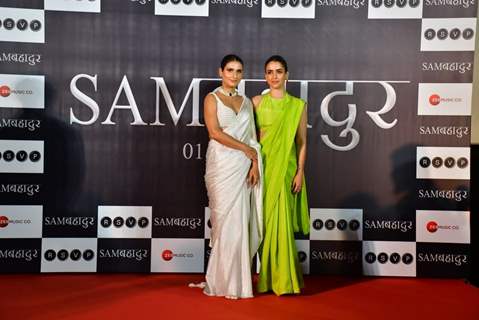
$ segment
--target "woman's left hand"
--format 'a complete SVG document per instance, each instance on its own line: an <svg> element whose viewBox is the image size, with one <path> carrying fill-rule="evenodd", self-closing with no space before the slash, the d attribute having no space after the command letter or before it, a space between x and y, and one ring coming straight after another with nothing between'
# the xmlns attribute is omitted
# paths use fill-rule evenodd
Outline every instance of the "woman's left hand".
<svg viewBox="0 0 479 320"><path fill-rule="evenodd" d="M291 189L292 193L298 193L301 191L302 187L303 178L303 174L302 172L298 172L293 179Z"/></svg>

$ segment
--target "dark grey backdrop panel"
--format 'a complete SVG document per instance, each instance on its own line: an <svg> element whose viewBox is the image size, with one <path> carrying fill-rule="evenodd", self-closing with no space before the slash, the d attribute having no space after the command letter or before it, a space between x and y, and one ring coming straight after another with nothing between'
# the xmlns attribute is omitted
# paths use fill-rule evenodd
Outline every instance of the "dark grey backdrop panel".
<svg viewBox="0 0 479 320"><path fill-rule="evenodd" d="M362 237L351 242L299 237L307 243L308 272L362 274L366 264L367 242L388 241L393 251L395 244L416 247L416 210L469 211L469 180L416 179L417 146L446 147L469 147L469 116L418 116L418 87L420 83L472 83L473 51L421 51L422 19L368 19L368 2L316 1L315 19L261 19L261 2L251 2L252 6L210 2L208 17L154 16L154 1L102 0L100 13L45 11L45 44L0 42L1 53L32 53L41 55L41 62L33 65L1 61L1 74L24 74L45 75L45 110L0 108L1 119L41 119L41 127L34 131L8 127L1 128L1 140L43 140L45 144L45 165L43 174L0 173L1 185L26 184L33 194L1 190L1 205L43 205L43 244L46 238L96 239L97 272L132 272L167 271L148 263L160 254L168 262L166 250L154 253L154 239L204 239L207 201L203 178L205 153L208 139L205 127L188 125L195 119L191 92L177 124L173 122L161 91L158 112L156 103L157 85L152 77L164 79L177 113L194 78L216 78L219 61L227 53L236 53L245 60L245 79L263 79L263 61L272 54L281 54L288 60L290 71L289 91L299 97L306 86L309 118L307 176L310 208L360 209ZM153 208L147 225L151 230L148 240L112 239L100 234L99 206L145 206ZM468 244L453 244L444 251L444 244L420 244L421 259L414 254L415 274L423 276L462 276L467 270ZM321 116L320 104L333 91L345 91L348 80L353 89L352 93L334 98L329 105L329 115L339 122L349 117L348 104L355 104L357 113L353 126L360 138L358 145L347 151L338 151L326 145L322 137L326 134L335 145L344 146L351 142L351 135L339 136L345 125L333 127ZM424 18L462 18L475 16L477 3L468 7L438 6L421 1ZM380 81L388 81L397 96L394 108L380 116L385 123L398 122L391 129L384 129L374 123L367 111L378 112L386 102L386 92ZM92 118L92 110L71 93L72 78L84 74L75 85L99 106L98 119L89 125L71 124L71 113L84 122ZM111 118L115 125L104 124L123 81L128 81L132 96L121 90L116 105L129 105L134 99L144 125L130 125L134 120L131 110L116 110ZM23 240L1 239L0 271L13 272L7 251L16 249L25 241L25 250L32 250L36 242ZM43 9L43 1L4 1L3 7ZM214 80L199 83L199 122L203 123L201 102L206 94L218 85ZM17 271L50 271L43 260L40 267L37 256L27 268L23 259ZM248 97L258 94L266 87L264 82L246 81L245 88ZM430 133L431 127L465 128L462 135ZM441 261L441 256L465 255L465 262L458 266ZM382 221L408 223L409 229L374 225ZM463 192L459 200L437 195L440 190ZM377 275L411 275L392 270ZM337 258L349 251L350 259ZM36 251L45 251L38 240ZM438 67L439 62L447 63L449 67ZM162 125L154 125L157 115Z"/></svg>

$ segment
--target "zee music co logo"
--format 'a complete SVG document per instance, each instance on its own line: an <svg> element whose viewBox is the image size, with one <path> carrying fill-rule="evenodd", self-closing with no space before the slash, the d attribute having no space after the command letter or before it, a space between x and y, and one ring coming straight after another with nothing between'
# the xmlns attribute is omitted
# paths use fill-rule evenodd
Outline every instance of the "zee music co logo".
<svg viewBox="0 0 479 320"><path fill-rule="evenodd" d="M186 5L192 5L194 1L196 4L197 5L204 5L206 2L206 0L159 0L157 1L161 4L166 4L169 2L170 2L175 5L179 4L182 2Z"/></svg>
<svg viewBox="0 0 479 320"><path fill-rule="evenodd" d="M122 217L117 217L113 219L109 217L103 217L101 220L101 224L103 228L107 228L111 226L112 225L118 228L122 227L124 225L129 228L133 228L137 225L141 228L145 228L149 225L149 221L148 218L144 217L138 218L138 220L134 217L129 217L125 219Z"/></svg>
<svg viewBox="0 0 479 320"><path fill-rule="evenodd" d="M434 233L438 231L438 229L455 230L459 230L459 226L455 225L438 225L438 223L434 221L429 221L426 226L427 231L431 233Z"/></svg>
<svg viewBox="0 0 479 320"><path fill-rule="evenodd" d="M435 94L434 94L429 97L429 101L431 105L435 106L439 104L441 99L439 95Z"/></svg>
<svg viewBox="0 0 479 320"><path fill-rule="evenodd" d="M404 8L408 3L410 8L414 8L418 7L420 4L420 0L392 0L372 0L372 2L371 3L373 7L378 8L382 6L383 5L387 8L391 8L395 6L395 5L400 8Z"/></svg>
<svg viewBox="0 0 479 320"><path fill-rule="evenodd" d="M265 5L268 7L272 7L276 5L276 4L280 7L284 7L288 4L288 2L291 7L298 7L301 2L301 6L305 7L306 8L311 6L313 2L313 0L264 0Z"/></svg>
<svg viewBox="0 0 479 320"><path fill-rule="evenodd" d="M408 253L403 254L402 256L398 253L395 252L390 255L386 253L382 252L377 255L373 252L369 252L365 255L365 259L367 263L372 264L377 261L381 264L385 264L389 261L393 264L397 264L402 261L404 264L408 265L412 263L414 259L412 254Z"/></svg>
<svg viewBox="0 0 479 320"><path fill-rule="evenodd" d="M11 220L6 216L0 216L0 228L5 228L10 224L30 224L31 222L32 221L27 219L23 220Z"/></svg>
<svg viewBox="0 0 479 320"><path fill-rule="evenodd" d="M437 39L442 40L444 40L448 38L448 37L453 40L457 40L461 37L461 35L464 40L469 40L473 38L474 36L474 30L471 28L467 28L462 31L458 28L454 28L449 31L447 29L443 28L442 28L438 30L437 31L431 28L428 28L424 33L424 37L428 40L432 40L437 37Z"/></svg>
<svg viewBox="0 0 479 320"><path fill-rule="evenodd" d="M438 230L438 225L435 221L431 221L427 223L426 227L429 232L434 233Z"/></svg>
<svg viewBox="0 0 479 320"><path fill-rule="evenodd" d="M8 217L4 216L0 216L0 228L4 228L8 226L9 222L9 221Z"/></svg>
<svg viewBox="0 0 479 320"><path fill-rule="evenodd" d="M168 249L165 249L162 253L161 255L164 261L169 261L173 259L173 257L188 258L193 258L194 256L194 254L190 253L182 253L176 254L172 251Z"/></svg>
<svg viewBox="0 0 479 320"><path fill-rule="evenodd" d="M440 101L449 102L454 102L459 103L457 102L462 102L462 99L460 98L442 98L437 94L433 94L428 98L429 102L432 106L436 106L440 104L442 102Z"/></svg>
<svg viewBox="0 0 479 320"><path fill-rule="evenodd" d="M7 85L2 85L4 86L0 86L0 96L5 97L6 97L10 96L11 92L10 86L9 88Z"/></svg>
<svg viewBox="0 0 479 320"><path fill-rule="evenodd" d="M23 31L27 30L27 28L35 32L39 31L42 27L42 25L40 21L35 19L30 22L24 19L19 19L16 23L13 19L9 18L7 18L3 20L3 22L0 19L0 29L2 26L7 30L11 30L15 28L15 26L18 30Z"/></svg>
<svg viewBox="0 0 479 320"><path fill-rule="evenodd" d="M162 252L162 258L166 261L170 261L173 257L173 253L172 251L167 249Z"/></svg>

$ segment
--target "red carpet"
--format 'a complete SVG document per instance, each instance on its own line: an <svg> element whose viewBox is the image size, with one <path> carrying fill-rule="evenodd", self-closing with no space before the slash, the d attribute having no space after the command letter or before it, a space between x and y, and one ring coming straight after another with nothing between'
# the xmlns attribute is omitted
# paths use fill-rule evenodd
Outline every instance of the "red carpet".
<svg viewBox="0 0 479 320"><path fill-rule="evenodd" d="M55 275L0 275L0 291L2 298L0 313L0 320L21 319L189 319L363 319L371 320L376 319L450 319L459 320L466 319L479 320L479 288L466 284L461 280L454 280L401 278L352 278L317 276L310 276L305 279L307 287L302 295L278 297L271 294L258 295L253 299L230 301L223 298L213 298L203 295L200 289L186 287L189 282L202 280L202 275Z"/></svg>

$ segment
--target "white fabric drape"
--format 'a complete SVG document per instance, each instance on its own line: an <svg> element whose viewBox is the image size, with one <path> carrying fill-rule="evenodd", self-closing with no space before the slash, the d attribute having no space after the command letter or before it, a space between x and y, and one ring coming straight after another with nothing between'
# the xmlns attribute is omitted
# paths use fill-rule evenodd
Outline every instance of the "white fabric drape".
<svg viewBox="0 0 479 320"><path fill-rule="evenodd" d="M205 181L208 194L212 228L210 242L211 252L207 269L205 294L219 296L234 296L240 298L253 297L251 270L251 262L261 242L263 233L262 206L262 166L260 146L256 138L252 102L247 98L243 96L244 101L235 119L226 126L223 131L238 140L251 146L257 151L260 176L258 184L253 187L249 187L246 180L252 161L241 151L227 147L214 140L210 140L207 151ZM229 108L223 105L220 99L215 95L217 102L217 108Z"/></svg>

